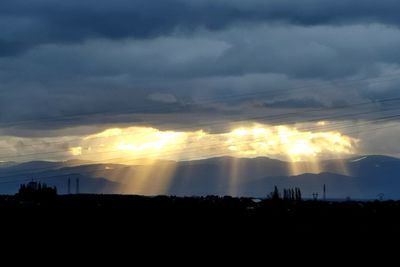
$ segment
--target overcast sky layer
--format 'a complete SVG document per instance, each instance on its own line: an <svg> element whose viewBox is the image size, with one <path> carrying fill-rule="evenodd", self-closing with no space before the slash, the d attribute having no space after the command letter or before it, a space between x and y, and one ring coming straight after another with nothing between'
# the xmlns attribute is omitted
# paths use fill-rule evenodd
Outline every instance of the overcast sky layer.
<svg viewBox="0 0 400 267"><path fill-rule="evenodd" d="M165 130L183 129L189 131L204 130L211 133L226 132L235 125L253 122L276 125L320 121L331 121L343 131L360 140L360 152L400 156L400 149L393 145L398 143L398 116L400 109L400 16L400 2L393 0L336 0L302 0L296 1L274 0L167 0L159 1L137 0L30 0L1 0L0 5L0 134L5 145L14 153L22 155L28 151L23 148L40 138L48 140L93 134L111 127L149 126ZM35 146L31 153L55 150L57 146ZM62 144L62 148L68 148L69 144ZM359 126L350 127L349 122Z"/></svg>

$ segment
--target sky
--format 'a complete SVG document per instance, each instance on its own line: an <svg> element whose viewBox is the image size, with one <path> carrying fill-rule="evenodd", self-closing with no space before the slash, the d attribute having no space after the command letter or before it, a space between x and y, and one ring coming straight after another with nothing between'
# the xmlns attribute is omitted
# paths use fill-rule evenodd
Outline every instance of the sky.
<svg viewBox="0 0 400 267"><path fill-rule="evenodd" d="M343 157L358 154L381 154L399 156L400 62L400 2L392 0L336 0L300 0L296 1L274 0L165 0L161 1L129 0L1 0L0 6L0 161L22 161L35 159L62 160L71 158L98 159L154 156L178 160L226 155L246 157L267 156L292 160L303 160L309 157Z"/></svg>

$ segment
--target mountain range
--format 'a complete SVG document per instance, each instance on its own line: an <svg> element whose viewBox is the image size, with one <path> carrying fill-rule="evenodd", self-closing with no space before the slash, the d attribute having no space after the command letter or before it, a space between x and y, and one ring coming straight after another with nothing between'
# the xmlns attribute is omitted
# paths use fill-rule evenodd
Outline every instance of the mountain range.
<svg viewBox="0 0 400 267"><path fill-rule="evenodd" d="M137 161L129 165L112 163L104 163L100 164L88 161L73 160L60 162L36 161L22 163L4 162L0 163L0 194L12 194L16 193L20 184L33 180L42 182L52 186L56 186L60 194L68 194L67 183L71 180L71 193L75 192L77 179L79 179L79 193L130 194L155 195L163 194L183 196L204 195L225 195L259 197L265 197L272 191L275 185L281 189L286 188L299 187L302 191L304 197L309 198L316 192L321 199L324 184L326 188L326 198L331 199L342 199L346 198L361 199L374 199L378 198L393 199L400 199L400 159L377 155L368 155L345 159L326 160L319 162L287 162L265 157L251 158L243 158L223 157L181 162L158 160L148 164L141 164Z"/></svg>

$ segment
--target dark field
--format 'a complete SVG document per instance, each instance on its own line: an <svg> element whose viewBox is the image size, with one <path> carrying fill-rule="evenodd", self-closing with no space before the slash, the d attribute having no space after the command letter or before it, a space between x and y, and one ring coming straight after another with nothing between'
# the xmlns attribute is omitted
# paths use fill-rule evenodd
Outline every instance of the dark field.
<svg viewBox="0 0 400 267"><path fill-rule="evenodd" d="M181 236L201 238L205 235L237 236L241 235L258 237L283 234L349 235L366 234L388 235L400 232L400 201L379 201L361 202L355 201L339 202L309 201L259 200L255 200L248 198L238 198L210 196L206 197L172 197L162 196L152 197L121 195L65 195L52 197L48 199L24 200L14 196L1 196L0 204L1 223L16 226L20 225L25 229L50 229L55 227L57 231L62 233L65 229L78 229L87 233L94 233L100 230L102 234L111 233L133 235L146 233L151 236L163 235L173 237Z"/></svg>

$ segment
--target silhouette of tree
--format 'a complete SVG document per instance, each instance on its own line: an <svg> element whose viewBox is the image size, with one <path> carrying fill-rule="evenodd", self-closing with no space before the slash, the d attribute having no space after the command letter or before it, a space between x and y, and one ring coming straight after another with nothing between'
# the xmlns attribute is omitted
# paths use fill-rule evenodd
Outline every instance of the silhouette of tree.
<svg viewBox="0 0 400 267"><path fill-rule="evenodd" d="M270 198L274 200L283 199L283 200L288 201L301 201L302 198L300 188L297 187L293 188L286 189L285 187L283 190L283 197L282 199L280 193L277 187L275 185L274 190L274 191L270 193Z"/></svg>
<svg viewBox="0 0 400 267"><path fill-rule="evenodd" d="M281 198L279 191L277 187L278 186L274 186L274 190L271 194L271 199L274 200L280 200Z"/></svg>
<svg viewBox="0 0 400 267"><path fill-rule="evenodd" d="M19 191L16 195L17 197L30 200L42 199L46 199L55 197L57 195L57 191L56 187L50 187L45 184L43 184L36 182L32 181L25 185L25 184L20 185Z"/></svg>
<svg viewBox="0 0 400 267"><path fill-rule="evenodd" d="M300 201L302 200L302 196L300 188L296 187L295 190L295 199L296 201Z"/></svg>

